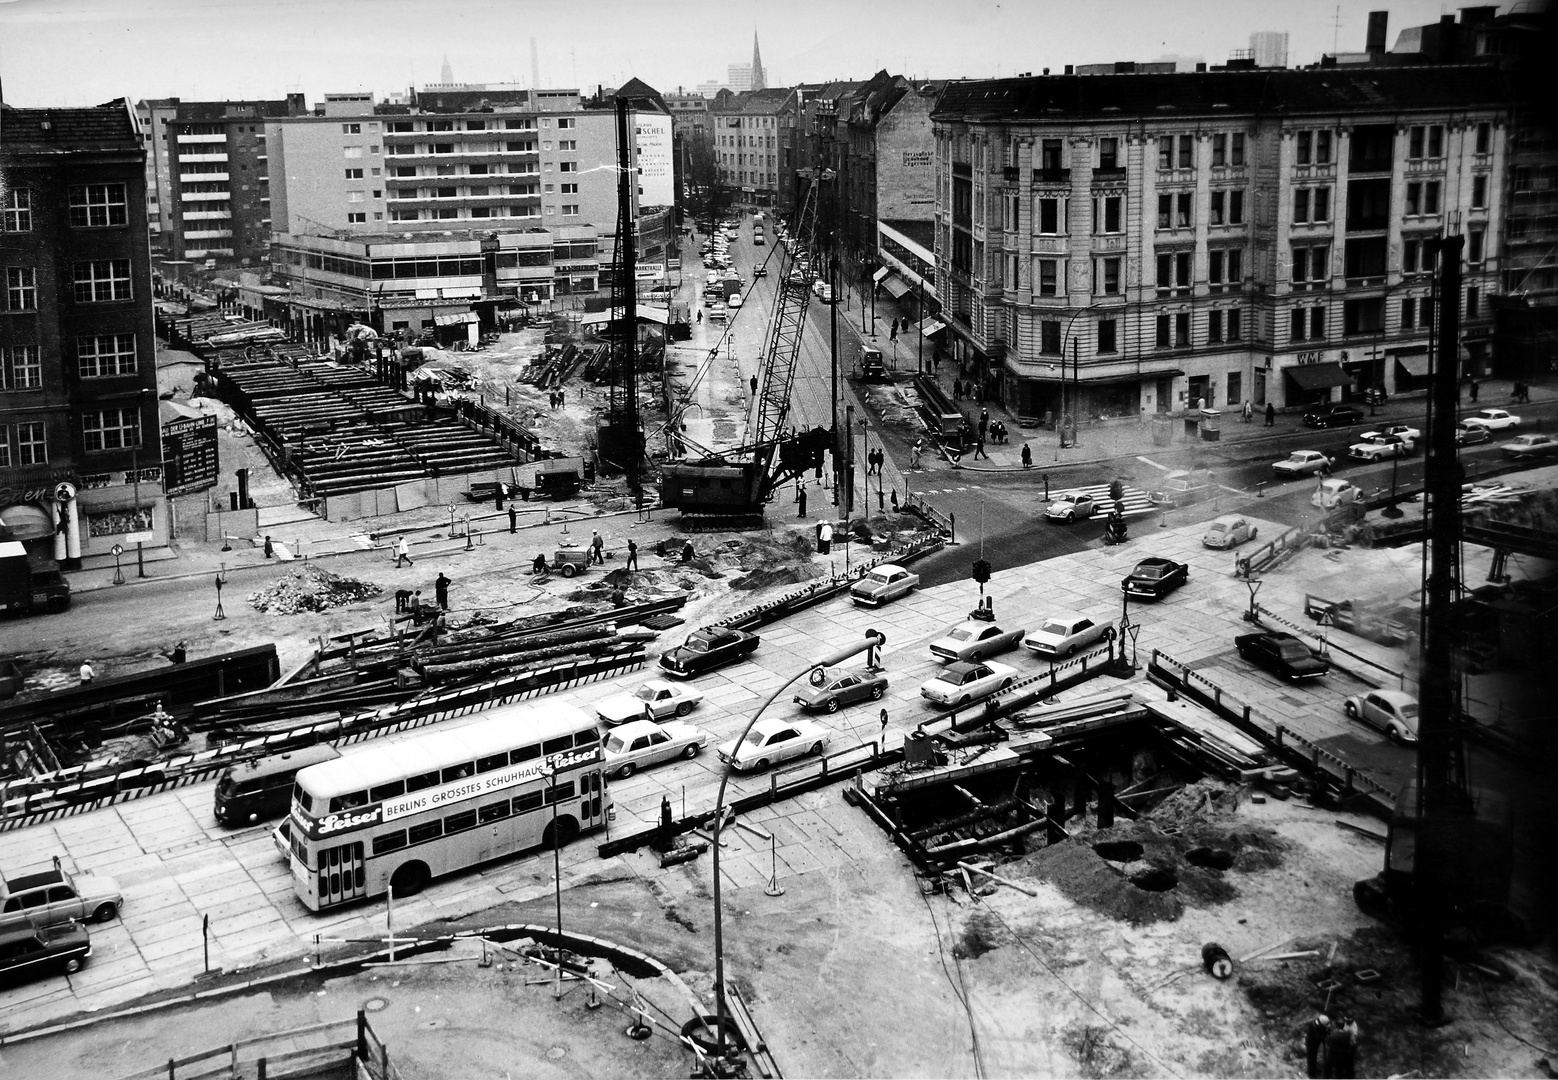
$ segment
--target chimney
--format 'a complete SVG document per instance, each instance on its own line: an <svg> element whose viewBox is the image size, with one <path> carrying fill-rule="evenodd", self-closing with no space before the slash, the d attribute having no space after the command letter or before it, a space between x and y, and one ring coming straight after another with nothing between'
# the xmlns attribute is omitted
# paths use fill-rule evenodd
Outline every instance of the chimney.
<svg viewBox="0 0 1558 1080"><path fill-rule="evenodd" d="M1074 65L1070 64L1066 64L1064 70L1064 74L1069 76L1074 74Z"/></svg>
<svg viewBox="0 0 1558 1080"><path fill-rule="evenodd" d="M1365 51L1370 54L1380 54L1386 51L1388 11L1370 11L1368 17Z"/></svg>
<svg viewBox="0 0 1558 1080"><path fill-rule="evenodd" d="M1197 62L1195 70L1199 73L1203 73L1208 70L1208 66L1206 62Z"/></svg>

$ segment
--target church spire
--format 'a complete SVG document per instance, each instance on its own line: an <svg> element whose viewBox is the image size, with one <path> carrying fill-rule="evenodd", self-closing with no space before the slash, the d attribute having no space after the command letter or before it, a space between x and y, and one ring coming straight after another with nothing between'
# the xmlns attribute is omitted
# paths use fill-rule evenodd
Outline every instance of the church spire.
<svg viewBox="0 0 1558 1080"><path fill-rule="evenodd" d="M762 66L757 33L754 28L754 39L752 63L751 90L761 90L766 89L766 79L764 70Z"/></svg>

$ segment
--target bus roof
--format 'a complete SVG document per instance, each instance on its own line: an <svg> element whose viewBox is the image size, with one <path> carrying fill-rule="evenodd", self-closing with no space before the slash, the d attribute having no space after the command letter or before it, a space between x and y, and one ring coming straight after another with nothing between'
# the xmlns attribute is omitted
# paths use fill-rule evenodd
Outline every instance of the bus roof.
<svg viewBox="0 0 1558 1080"><path fill-rule="evenodd" d="M328 797L372 787L410 776L475 760L529 741L539 742L595 726L595 719L574 705L557 702L508 705L490 710L486 719L454 730L427 732L306 767L298 773L297 782L313 797Z"/></svg>

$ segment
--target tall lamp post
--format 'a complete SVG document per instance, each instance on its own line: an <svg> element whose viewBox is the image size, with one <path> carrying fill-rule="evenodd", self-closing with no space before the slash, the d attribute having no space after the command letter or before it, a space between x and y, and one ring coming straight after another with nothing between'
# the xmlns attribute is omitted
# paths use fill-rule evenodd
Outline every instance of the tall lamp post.
<svg viewBox="0 0 1558 1080"><path fill-rule="evenodd" d="M1080 376L1079 339L1071 335L1076 320L1084 314L1098 308L1100 304L1094 303L1077 310L1068 321L1062 340L1062 350L1060 363L1061 401L1062 411L1059 420L1059 448L1077 446L1077 416L1080 406ZM1065 428L1066 413L1065 408L1066 394L1065 390L1066 372L1065 343L1069 338L1075 375L1071 416L1071 437L1068 444Z"/></svg>
<svg viewBox="0 0 1558 1080"><path fill-rule="evenodd" d="M714 898L715 974L714 988L717 1016L717 1058L723 1062L727 1055L726 1037L727 1019L725 999L721 876L719 851L726 792L733 766L727 762L718 790L712 831ZM797 672L772 692L755 713L732 744L734 755L766 709L793 683L816 668L834 666L862 652L870 652L885 644L885 635L873 630L867 632L863 641L837 650Z"/></svg>

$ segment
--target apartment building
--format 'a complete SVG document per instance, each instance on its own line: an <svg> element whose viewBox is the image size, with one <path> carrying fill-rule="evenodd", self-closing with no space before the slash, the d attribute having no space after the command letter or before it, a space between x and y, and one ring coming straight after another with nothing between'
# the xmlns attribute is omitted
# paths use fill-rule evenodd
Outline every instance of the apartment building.
<svg viewBox="0 0 1558 1080"><path fill-rule="evenodd" d="M169 522L162 481L153 327L144 141L134 108L122 99L96 108L28 109L0 105L0 276L0 285L0 520L22 541L71 565L88 556L107 554L114 545L166 544Z"/></svg>
<svg viewBox="0 0 1558 1080"><path fill-rule="evenodd" d="M801 164L795 160L791 132L795 125L799 104L796 92L788 87L718 96L709 106L716 164L721 183L740 192L743 201L763 206L788 205L793 198L795 169Z"/></svg>
<svg viewBox="0 0 1558 1080"><path fill-rule="evenodd" d="M1501 184L1510 106L1504 82L1491 67L1448 66L1393 70L1236 71L1025 78L948 84L936 108L936 278L955 356L1024 419L1124 416L1269 402L1280 408L1352 397L1371 385L1402 393L1424 387L1433 322L1431 241L1449 232L1466 235L1462 359L1485 363L1491 322L1487 296L1497 287L1504 206Z"/></svg>
<svg viewBox="0 0 1558 1080"><path fill-rule="evenodd" d="M173 230L176 205L166 143L168 136L166 124L177 117L178 98L144 99L136 103L137 116L146 152L146 196L149 238L153 256L167 256L166 243Z"/></svg>

